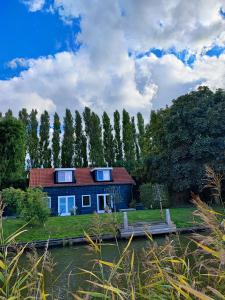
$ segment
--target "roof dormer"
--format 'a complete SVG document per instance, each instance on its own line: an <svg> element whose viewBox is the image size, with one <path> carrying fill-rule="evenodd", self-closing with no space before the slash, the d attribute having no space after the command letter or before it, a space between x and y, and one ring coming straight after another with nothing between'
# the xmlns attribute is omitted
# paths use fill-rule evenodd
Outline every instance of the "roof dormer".
<svg viewBox="0 0 225 300"><path fill-rule="evenodd" d="M92 173L95 181L100 182L111 181L113 180L112 176L112 172L113 168L109 167L104 167L100 168L95 168L91 170Z"/></svg>
<svg viewBox="0 0 225 300"><path fill-rule="evenodd" d="M55 183L75 183L75 168L56 168L55 171Z"/></svg>

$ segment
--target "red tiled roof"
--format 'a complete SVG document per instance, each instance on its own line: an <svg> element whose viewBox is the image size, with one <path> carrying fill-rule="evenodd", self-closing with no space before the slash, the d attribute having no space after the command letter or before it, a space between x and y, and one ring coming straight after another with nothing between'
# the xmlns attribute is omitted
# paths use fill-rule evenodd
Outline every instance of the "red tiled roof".
<svg viewBox="0 0 225 300"><path fill-rule="evenodd" d="M117 184L135 184L134 180L132 178L128 173L126 169L121 167L117 167L113 168L112 173L113 181L109 182L95 182L91 174L91 168L77 168L75 171L75 175L76 181L75 183L71 183L59 184L54 183L54 173L55 169L53 168L40 168L32 169L30 170L29 181L29 187L44 187L67 186L79 186L94 185Z"/></svg>

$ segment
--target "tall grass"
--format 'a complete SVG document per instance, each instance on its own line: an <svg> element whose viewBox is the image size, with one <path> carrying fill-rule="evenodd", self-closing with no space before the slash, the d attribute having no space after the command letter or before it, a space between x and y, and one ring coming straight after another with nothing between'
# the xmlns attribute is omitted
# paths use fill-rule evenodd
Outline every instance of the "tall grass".
<svg viewBox="0 0 225 300"><path fill-rule="evenodd" d="M29 253L28 261L26 267L21 264L21 260L25 253L26 245L22 246L17 245L15 241L18 236L22 234L25 230L22 228L11 235L7 237L4 236L3 225L2 223L3 217L4 206L0 199L0 246L1 244L0 253L0 299L16 300L21 299L47 299L47 294L45 290L44 270L48 267L48 254L47 249L43 255L39 257L34 249L33 251Z"/></svg>
<svg viewBox="0 0 225 300"><path fill-rule="evenodd" d="M201 219L201 224L208 228L207 233L201 234L194 234L184 247L179 241L179 235L168 237L163 245L159 245L153 240L151 236L146 234L148 239L148 246L143 249L141 253L135 253L132 249L132 236L123 251L118 253L118 257L111 261L103 261L102 250L104 246L100 237L94 241L86 233L86 237L96 258L93 263L91 270L81 270L89 278L86 283L87 290L80 289L73 297L78 300L83 299L117 299L126 300L163 299L199 299L203 300L216 299L221 299L225 300L225 223L221 222L225 215L215 212L196 195L192 194L192 200L196 208L194 214ZM217 177L211 184L218 197L222 202L220 184ZM99 223L95 228L101 227Z"/></svg>

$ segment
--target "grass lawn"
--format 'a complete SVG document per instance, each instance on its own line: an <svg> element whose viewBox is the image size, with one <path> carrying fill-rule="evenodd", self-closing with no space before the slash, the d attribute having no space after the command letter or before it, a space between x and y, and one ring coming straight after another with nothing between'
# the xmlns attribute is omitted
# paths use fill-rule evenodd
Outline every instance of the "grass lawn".
<svg viewBox="0 0 225 300"><path fill-rule="evenodd" d="M50 238L56 238L71 237L82 236L84 231L88 231L92 223L94 215L90 214L88 215L84 215L61 217L50 217L44 226L26 226L27 232L23 233L17 240L26 242L30 241L39 240L44 240ZM197 224L194 222L197 221L192 214L195 209L193 208L170 208L171 218L174 223L180 228L185 227L189 227ZM142 211L134 211L128 212L128 219L130 223L141 221L153 221L160 220L160 210L144 210ZM17 230L25 224L22 219L5 219L3 222L3 226L5 237ZM117 213L119 223L121 223L123 218L123 213ZM107 214L103 214L99 217L103 218L107 218ZM107 227L106 232L107 234Z"/></svg>

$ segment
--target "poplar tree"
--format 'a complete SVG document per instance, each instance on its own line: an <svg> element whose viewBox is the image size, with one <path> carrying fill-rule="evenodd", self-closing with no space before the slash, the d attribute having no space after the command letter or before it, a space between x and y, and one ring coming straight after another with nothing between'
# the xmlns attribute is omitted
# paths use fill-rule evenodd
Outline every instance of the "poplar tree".
<svg viewBox="0 0 225 300"><path fill-rule="evenodd" d="M123 152L122 147L121 132L120 117L120 113L116 110L114 113L114 123L115 141L115 153L116 165L122 165L123 161Z"/></svg>
<svg viewBox="0 0 225 300"><path fill-rule="evenodd" d="M26 153L28 150L28 131L29 119L29 115L26 108L22 108L24 109L20 110L18 115L19 119L23 123L25 131L25 139L26 149Z"/></svg>
<svg viewBox="0 0 225 300"><path fill-rule="evenodd" d="M40 166L46 168L51 167L51 150L49 147L49 140L50 122L50 118L48 112L45 110L43 114L41 114L40 125L40 139L39 144L40 162Z"/></svg>
<svg viewBox="0 0 225 300"><path fill-rule="evenodd" d="M136 128L135 120L134 115L131 119L132 130L133 140L135 152L135 157L136 161L139 161L140 159L140 152L139 148L137 135Z"/></svg>
<svg viewBox="0 0 225 300"><path fill-rule="evenodd" d="M135 151L132 126L129 114L124 108L123 113L123 121L122 119L123 127L123 144L124 156L127 167L129 169L133 168L131 166L135 160Z"/></svg>
<svg viewBox="0 0 225 300"><path fill-rule="evenodd" d="M6 117L0 119L0 176L0 190L7 187L20 184L22 179L23 181L25 176L24 171L25 149L25 134L23 125L21 121L13 117Z"/></svg>
<svg viewBox="0 0 225 300"><path fill-rule="evenodd" d="M28 136L28 151L29 155L28 166L31 168L35 168L39 166L39 158L38 143L39 145L38 130L37 111L37 110L32 109L32 110L29 116Z"/></svg>
<svg viewBox="0 0 225 300"><path fill-rule="evenodd" d="M74 150L74 133L73 118L70 110L68 109L66 109L66 111L64 119L64 132L62 144L62 148L61 161L62 167L71 167L73 166Z"/></svg>
<svg viewBox="0 0 225 300"><path fill-rule="evenodd" d="M103 125L103 141L104 159L108 166L113 166L114 164L114 159L115 155L114 150L114 144L113 129L111 123L110 124L110 119L107 113L105 112L104 111L102 119Z"/></svg>
<svg viewBox="0 0 225 300"><path fill-rule="evenodd" d="M87 153L89 160L90 158L90 135L91 127L90 129L91 125L91 109L89 107L85 107L83 114L83 118L85 127L85 131L87 147Z"/></svg>
<svg viewBox="0 0 225 300"><path fill-rule="evenodd" d="M55 168L61 167L60 166L60 153L61 147L60 143L61 125L59 116L56 112L54 115L53 129L52 146L52 150L53 164Z"/></svg>
<svg viewBox="0 0 225 300"><path fill-rule="evenodd" d="M74 163L76 167L88 166L87 165L87 143L86 138L83 131L82 122L82 118L79 112L77 111L75 111L75 138L76 136L75 143L75 154Z"/></svg>
<svg viewBox="0 0 225 300"><path fill-rule="evenodd" d="M102 136L102 129L100 120L98 116L98 115L93 112L91 113L90 124L90 130L89 134L90 142L90 161L93 167L94 166L104 166L104 157L103 153Z"/></svg>
<svg viewBox="0 0 225 300"><path fill-rule="evenodd" d="M142 159L144 158L145 142L145 133L146 135L145 128L144 119L141 113L139 112L138 111L137 118L138 135L138 142L140 150L140 155Z"/></svg>

